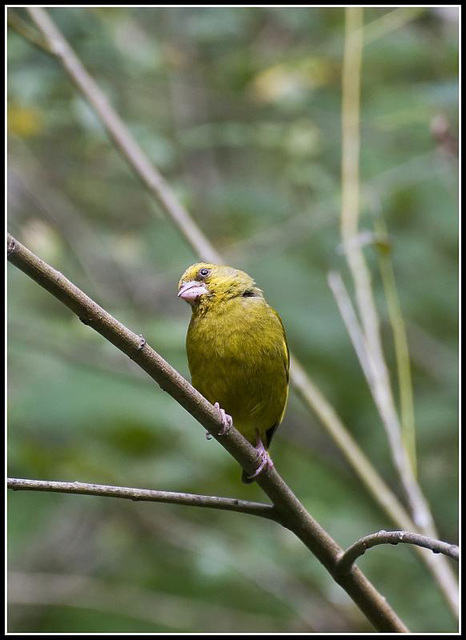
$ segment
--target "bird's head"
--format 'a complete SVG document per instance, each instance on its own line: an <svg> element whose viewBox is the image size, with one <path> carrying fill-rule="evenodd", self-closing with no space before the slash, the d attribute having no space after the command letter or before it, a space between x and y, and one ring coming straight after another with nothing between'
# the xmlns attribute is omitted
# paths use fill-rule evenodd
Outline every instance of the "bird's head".
<svg viewBox="0 0 466 640"><path fill-rule="evenodd" d="M212 302L223 301L238 297L262 297L262 291L255 286L255 282L249 275L242 271L226 266L207 263L198 263L189 267L182 276L178 286L178 296L190 304L194 308L200 305L205 306Z"/></svg>

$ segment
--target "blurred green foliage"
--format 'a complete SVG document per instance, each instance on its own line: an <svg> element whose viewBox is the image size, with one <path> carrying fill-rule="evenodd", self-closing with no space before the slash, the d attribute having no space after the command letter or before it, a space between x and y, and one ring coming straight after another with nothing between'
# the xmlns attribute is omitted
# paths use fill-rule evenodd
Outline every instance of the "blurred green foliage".
<svg viewBox="0 0 466 640"><path fill-rule="evenodd" d="M344 37L344 10L337 8L101 8L53 8L51 15L143 147L228 262L251 273L284 320L291 346L393 490L400 494L383 429L326 280L330 268L345 269L339 246L341 68ZM288 532L269 522L236 514L87 497L20 493L9 496L10 632L283 632L370 631L368 623L307 550ZM458 468L457 463L458 176L455 140L458 124L458 10L453 8L419 8L390 28L390 8L365 9L368 40L363 53L361 184L364 194L361 229L373 230L374 217L382 212L390 233L392 256L412 357L420 478L443 539L457 541ZM63 273L149 343L187 376L184 342L190 309L175 298L177 278L197 258L118 155L98 120L55 60L10 29L8 39L9 231ZM8 399L10 476L83 481L261 499L259 487L241 485L238 465L214 442L207 443L197 423L124 357L14 267L8 267ZM271 449L277 468L307 508L342 546L392 523L373 503L322 429L292 394L286 418ZM370 551L359 564L413 632L455 631L456 626L433 580L411 549L386 546ZM371 268L388 362L396 389L394 352L375 248L364 249ZM29 21L25 10L9 8L16 16Z"/></svg>

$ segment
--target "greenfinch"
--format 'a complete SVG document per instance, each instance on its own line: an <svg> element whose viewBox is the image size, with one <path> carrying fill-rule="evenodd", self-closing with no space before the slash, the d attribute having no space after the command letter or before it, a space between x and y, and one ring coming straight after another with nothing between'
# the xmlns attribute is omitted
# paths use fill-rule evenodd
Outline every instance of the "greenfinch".
<svg viewBox="0 0 466 640"><path fill-rule="evenodd" d="M239 431L258 450L258 467L250 477L243 471L242 481L251 483L264 468L273 464L267 451L276 430L282 421L287 402L289 381L289 353L284 327L279 315L266 301L261 291L250 276L244 272L227 266L205 263L197 263L188 268L179 281L178 296L192 306L192 315L187 334L186 342L188 361L193 386L219 410L224 428L221 432L226 434L232 423Z"/></svg>

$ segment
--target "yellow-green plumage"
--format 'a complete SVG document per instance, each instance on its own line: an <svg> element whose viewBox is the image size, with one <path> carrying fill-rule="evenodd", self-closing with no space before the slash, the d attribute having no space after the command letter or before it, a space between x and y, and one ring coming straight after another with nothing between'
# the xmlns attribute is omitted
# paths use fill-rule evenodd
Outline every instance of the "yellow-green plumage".
<svg viewBox="0 0 466 640"><path fill-rule="evenodd" d="M229 267L204 263L199 263L188 268L180 280L180 288L190 286L192 291L197 292L196 282L206 292L189 301L192 305L192 316L187 335L187 355L193 386L212 403L217 402L232 417L234 425L251 443L256 444L258 434L266 449L270 444L271 437L283 418L288 396L289 354L283 324L277 312L267 304L261 290L256 287L252 278L243 272Z"/></svg>

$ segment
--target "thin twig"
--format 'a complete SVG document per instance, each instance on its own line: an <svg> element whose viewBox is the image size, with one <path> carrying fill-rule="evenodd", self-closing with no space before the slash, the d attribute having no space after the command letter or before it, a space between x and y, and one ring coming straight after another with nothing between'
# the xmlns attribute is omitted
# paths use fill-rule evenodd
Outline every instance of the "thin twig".
<svg viewBox="0 0 466 640"><path fill-rule="evenodd" d="M407 442L411 446L406 448L412 455L413 470L415 466L414 416L412 406L412 396L406 387L411 385L409 358L401 311L397 306L398 302L395 285L393 280L394 276L390 271L391 265L386 264L386 258L381 258L384 262L384 283L393 331L395 336L395 344L399 377L402 416L405 420L402 423ZM336 271L328 273L328 282L336 301L341 315L364 373L370 389L375 385L372 373L374 365L371 361L371 353L368 347L350 298L340 274Z"/></svg>
<svg viewBox="0 0 466 640"><path fill-rule="evenodd" d="M378 216L375 222L376 234L383 240L378 252L380 268L390 322L392 329L397 367L401 424L401 431L403 444L409 456L414 475L417 475L416 439L414 409L413 390L408 342L406 330L397 289L395 276L386 227L382 217Z"/></svg>
<svg viewBox="0 0 466 640"><path fill-rule="evenodd" d="M257 451L233 426L226 435L220 435L223 425L218 411L204 398L175 370L139 336L128 329L86 295L64 276L39 258L8 234L7 243L7 259L64 304L86 324L99 333L132 359L197 420L250 474L256 467ZM268 467L256 480L275 506L283 525L292 531L314 554L334 578L346 591L376 628L381 631L407 632L406 627L387 603L360 571L355 568L350 574L342 576L335 571L342 550L305 509L273 467Z"/></svg>
<svg viewBox="0 0 466 640"><path fill-rule="evenodd" d="M364 26L364 46L369 44L378 39L383 37L404 26L411 21L416 19L426 8L417 6L419 7L401 7L388 12Z"/></svg>
<svg viewBox="0 0 466 640"><path fill-rule="evenodd" d="M459 561L459 547L455 545L415 533L404 531L388 531L382 530L376 533L366 536L357 541L346 550L338 562L339 570L343 573L349 572L357 558L363 555L367 549L371 548L378 545L387 544L397 545L399 543L405 543L419 546L430 550L436 554L440 553Z"/></svg>
<svg viewBox="0 0 466 640"><path fill-rule="evenodd" d="M364 373L370 386L371 384L371 367L368 359L370 355L365 342L365 338L351 300L347 291L340 273L336 271L333 271L328 274L328 282L336 301L341 315Z"/></svg>
<svg viewBox="0 0 466 640"><path fill-rule="evenodd" d="M274 506L266 504L230 498L195 494L113 486L76 482L49 481L30 479L8 478L7 483L8 488L14 490L27 490L47 492L67 493L85 495L112 497L141 501L176 504L240 512L274 520L279 520L278 514Z"/></svg>

